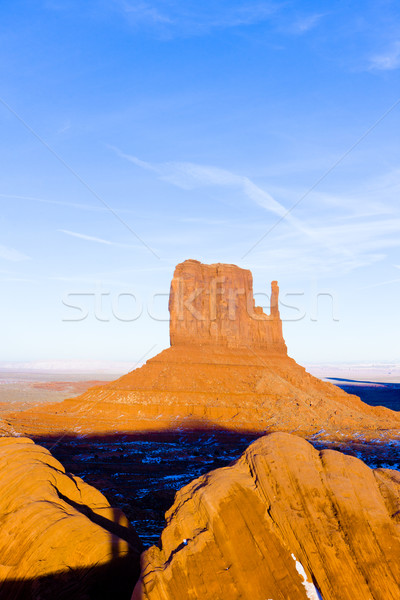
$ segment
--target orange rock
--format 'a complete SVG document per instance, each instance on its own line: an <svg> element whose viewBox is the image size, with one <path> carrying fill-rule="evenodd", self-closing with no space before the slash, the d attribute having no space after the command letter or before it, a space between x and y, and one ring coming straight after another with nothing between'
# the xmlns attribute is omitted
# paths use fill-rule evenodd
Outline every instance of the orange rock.
<svg viewBox="0 0 400 600"><path fill-rule="evenodd" d="M194 260L187 260L176 267L171 285L169 308L170 312L170 336L171 346L180 345L213 345L240 348L252 347L265 349L271 354L286 354L287 350L283 337L278 305L279 288L276 281L272 282L271 305L271 314L266 316L260 307L255 307L251 272L233 265L217 264L207 265Z"/></svg>
<svg viewBox="0 0 400 600"><path fill-rule="evenodd" d="M121 511L111 507L102 494L79 478L67 473L59 462L46 450L26 438L15 438L3 437L0 441L0 594L1 600L21 600L90 599L129 598L138 575L141 544L135 532Z"/></svg>
<svg viewBox="0 0 400 600"><path fill-rule="evenodd" d="M166 526L162 534L160 548L153 546L141 556L142 574L131 600L267 600L319 600L400 600L400 472L383 469L371 470L359 459L331 450L319 452L303 439L284 433L273 433L254 442L234 465L211 472L192 482L177 493L174 504L166 515Z"/></svg>
<svg viewBox="0 0 400 600"><path fill-rule="evenodd" d="M356 432L366 437L399 437L400 413L383 408L371 407L333 385L313 377L287 355L278 305L278 284L272 281L271 314L266 316L260 308L254 306L251 272L232 265L204 265L192 259L177 266L171 286L170 305L170 328L171 346L141 367L113 382L92 388L78 397L59 404L43 405L23 412L4 415L15 429L29 435L69 433L98 433L158 430L182 427L214 427L255 432L286 431L308 436L318 433L336 438L353 436Z"/></svg>
<svg viewBox="0 0 400 600"><path fill-rule="evenodd" d="M14 432L12 426L11 426L6 422L2 419L0 419L0 436L12 436Z"/></svg>

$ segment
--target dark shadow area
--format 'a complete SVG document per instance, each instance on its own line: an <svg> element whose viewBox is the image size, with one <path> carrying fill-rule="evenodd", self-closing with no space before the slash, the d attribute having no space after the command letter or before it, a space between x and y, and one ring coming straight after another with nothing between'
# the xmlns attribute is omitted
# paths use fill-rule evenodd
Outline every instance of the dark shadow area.
<svg viewBox="0 0 400 600"><path fill-rule="evenodd" d="M122 510L133 525L143 544L147 546L157 543L164 525L164 516L167 509L173 504L175 493L194 479L216 468L227 465L238 458L252 441L260 437L260 433L239 433L221 429L217 430L198 425L198 430L171 431L85 436L65 436L59 441L59 437L45 436L31 436L35 442L47 448L63 465L67 471L82 478L86 482L104 493L111 505ZM86 507L79 506L73 506L92 520L99 518L88 515ZM126 539L121 533L121 538Z"/></svg>
<svg viewBox="0 0 400 600"><path fill-rule="evenodd" d="M259 432L238 433L223 429L201 428L199 423L197 430L150 432L143 433L65 437L60 440L52 437L34 437L35 442L47 447L69 472L79 476L105 494L110 504L122 510L133 525L145 547L157 543L164 526L165 512L173 505L175 493L194 479L216 468L226 466L240 457L249 444L263 435ZM372 468L383 467L400 469L400 441L366 442L359 439L347 441L329 441L318 439L309 439L317 449L330 448L361 458Z"/></svg>
<svg viewBox="0 0 400 600"><path fill-rule="evenodd" d="M105 565L82 569L73 569L34 579L24 580L14 580L0 581L0 600L130 600L134 587L139 575L138 569L132 569L132 559L128 557L116 559Z"/></svg>
<svg viewBox="0 0 400 600"><path fill-rule="evenodd" d="M383 406L396 411L400 411L400 383L377 382L353 380L340 378L330 377L329 380L335 385L348 393L359 396L362 401L372 406Z"/></svg>
<svg viewBox="0 0 400 600"><path fill-rule="evenodd" d="M67 497L58 490L56 490L58 497L79 512L87 517L91 521L109 532L116 537L124 540L129 543L132 548L138 550L137 555L143 550L143 547L139 537L133 528L127 528L121 524L121 513L119 509L113 509L113 521L95 512L89 507L86 505L78 503ZM111 541L111 548L114 558L119 558L118 546Z"/></svg>

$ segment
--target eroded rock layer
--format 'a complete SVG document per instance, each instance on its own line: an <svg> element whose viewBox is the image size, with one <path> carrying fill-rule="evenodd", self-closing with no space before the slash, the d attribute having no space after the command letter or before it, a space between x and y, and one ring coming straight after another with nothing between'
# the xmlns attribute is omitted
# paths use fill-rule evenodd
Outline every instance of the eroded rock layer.
<svg viewBox="0 0 400 600"><path fill-rule="evenodd" d="M383 469L371 470L360 460L332 450L317 451L306 441L296 436L275 432L254 442L234 465L214 471L194 481L177 493L174 504L167 514L160 548L153 546L142 555L142 574L131 600L247 600L319 600L400 600L400 472Z"/></svg>
<svg viewBox="0 0 400 600"><path fill-rule="evenodd" d="M265 315L261 309L254 306L251 273L232 265L204 265L191 259L177 266L171 286L170 307L171 318L170 323L171 347L150 360L142 367L108 384L92 388L82 395L59 404L45 405L23 412L3 415L8 425L28 435L55 433L98 433L158 430L181 427L196 428L212 427L259 432L283 430L307 436L318 434L338 438L357 433L367 437L399 437L400 413L383 408L373 408L329 383L322 382L308 373L287 355L278 308L278 285L273 281L271 297L271 315Z"/></svg>
<svg viewBox="0 0 400 600"><path fill-rule="evenodd" d="M216 347L198 347L176 346L163 351L140 368L107 385L92 388L79 397L51 405L41 405L26 411L7 415L7 423L27 435L99 433L147 431L182 428L193 429L214 428L253 432L286 431L305 436L316 435L338 439L352 437L357 433L368 439L398 437L400 428L400 414L385 408L368 406L355 396L351 396L330 383L323 382L309 374L290 357L270 356L267 352Z"/></svg>
<svg viewBox="0 0 400 600"><path fill-rule="evenodd" d="M66 473L62 465L46 450L26 438L14 438L2 437L0 441L0 594L1 600L46 600L103 599L114 598L120 600L129 598L138 575L141 544L135 532L120 510L112 508L102 494L79 478Z"/></svg>
<svg viewBox="0 0 400 600"><path fill-rule="evenodd" d="M233 265L219 264L206 265L194 260L188 260L176 266L171 285L169 306L170 314L170 337L171 345L213 345L240 348L252 347L266 349L270 353L286 354L287 350L282 333L282 325L279 313L278 299L279 289L276 281L272 281L271 294L271 314L266 316L261 307L256 307L254 302L252 276L250 271Z"/></svg>

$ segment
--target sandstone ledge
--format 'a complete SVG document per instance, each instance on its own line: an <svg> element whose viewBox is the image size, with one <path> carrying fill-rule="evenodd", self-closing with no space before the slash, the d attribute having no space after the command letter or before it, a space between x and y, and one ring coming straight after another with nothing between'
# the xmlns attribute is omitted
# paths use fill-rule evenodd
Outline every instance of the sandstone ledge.
<svg viewBox="0 0 400 600"><path fill-rule="evenodd" d="M297 600L318 599L318 591L324 600L400 600L400 472L385 469L371 470L361 460L330 450L318 451L299 437L275 432L254 442L234 465L214 471L194 481L177 493L174 504L167 514L160 548L153 546L142 555L142 574L131 600L262 600Z"/></svg>

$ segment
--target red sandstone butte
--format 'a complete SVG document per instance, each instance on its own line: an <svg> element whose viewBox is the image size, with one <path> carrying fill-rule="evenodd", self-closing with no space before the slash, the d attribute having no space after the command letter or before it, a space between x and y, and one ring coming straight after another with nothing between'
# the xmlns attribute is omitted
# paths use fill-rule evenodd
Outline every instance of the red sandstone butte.
<svg viewBox="0 0 400 600"><path fill-rule="evenodd" d="M100 433L212 427L240 431L268 432L275 431L296 432L300 436L321 435L333 438L352 437L357 433L367 438L399 438L400 413L381 407L371 407L333 385L313 377L287 355L279 311L277 282L272 282L271 311L267 314L254 305L251 272L233 265L216 264L206 265L194 260L187 260L176 267L172 282L169 307L171 346L137 369L113 382L91 388L80 396L57 404L43 405L28 411L2 415L8 424L18 431L32 435L55 433Z"/></svg>
<svg viewBox="0 0 400 600"><path fill-rule="evenodd" d="M180 490L166 516L166 526L162 534L159 547L153 546L143 553L141 559L141 577L134 590L132 600L317 600L400 600L400 473L389 469L370 469L359 459L331 450L317 451L307 442L299 437L283 433L274 433L254 441L235 464L204 475Z"/></svg>
<svg viewBox="0 0 400 600"><path fill-rule="evenodd" d="M260 307L256 307L253 296L253 286L251 272L233 265L214 264L206 265L194 260L188 260L177 266L171 284L169 307L170 313L170 336L171 346L190 346L195 345L220 346L230 348L251 348L265 350L272 354L286 354L287 350L282 333L282 325L279 313L278 302L279 287L276 281L272 281L271 298L271 315L266 315Z"/></svg>
<svg viewBox="0 0 400 600"><path fill-rule="evenodd" d="M62 465L46 450L26 438L1 437L0 445L0 600L31 600L104 599L128 600L139 574L139 557L142 548L138 536L120 509L113 509L102 494L79 478L67 473Z"/></svg>

